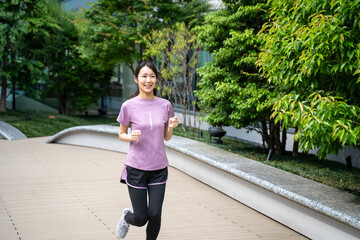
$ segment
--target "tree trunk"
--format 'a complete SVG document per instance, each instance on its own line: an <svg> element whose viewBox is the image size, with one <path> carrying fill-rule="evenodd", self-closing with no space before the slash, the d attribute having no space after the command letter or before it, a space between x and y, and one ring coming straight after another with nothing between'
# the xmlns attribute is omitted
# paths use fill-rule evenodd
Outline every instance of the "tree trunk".
<svg viewBox="0 0 360 240"><path fill-rule="evenodd" d="M16 91L16 80L13 76L11 80L12 88L12 110L16 110L16 93L15 95ZM16 60L15 59L15 52L13 51L11 51L11 61L13 64Z"/></svg>
<svg viewBox="0 0 360 240"><path fill-rule="evenodd" d="M12 81L12 110L16 110L16 94L15 81Z"/></svg>
<svg viewBox="0 0 360 240"><path fill-rule="evenodd" d="M261 119L262 135L263 148L265 149L266 148L265 146L265 142L267 146L270 146L269 139L270 141L269 137L267 125L267 122L265 118L264 118L262 119Z"/></svg>
<svg viewBox="0 0 360 240"><path fill-rule="evenodd" d="M0 103L0 112L6 112L6 94L7 84L7 80L5 76L3 76L2 79L2 83Z"/></svg>
<svg viewBox="0 0 360 240"><path fill-rule="evenodd" d="M293 147L292 156L294 157L298 157L299 142L294 140ZM295 133L297 133L298 129L297 125L295 128Z"/></svg>
<svg viewBox="0 0 360 240"><path fill-rule="evenodd" d="M2 79L1 89L0 104L0 112L6 112L6 101L7 83L7 79L3 74ZM6 72L7 70L7 61L6 48L5 46L4 52L5 54L3 55L2 64L2 71Z"/></svg>
<svg viewBox="0 0 360 240"><path fill-rule="evenodd" d="M273 150L274 152L275 148L275 128L274 121L275 120L271 119L269 121L270 132L269 141L269 149Z"/></svg>
<svg viewBox="0 0 360 240"><path fill-rule="evenodd" d="M287 134L287 130L284 126L284 130L283 128L282 133L281 148L282 154L285 153L286 149Z"/></svg>
<svg viewBox="0 0 360 240"><path fill-rule="evenodd" d="M66 94L60 94L59 98L60 108L60 114L63 114L68 115L67 102L67 98Z"/></svg>
<svg viewBox="0 0 360 240"><path fill-rule="evenodd" d="M280 135L280 125L278 122L274 127L275 131L274 132L275 151L275 154L280 156L281 154L282 156L282 149Z"/></svg>

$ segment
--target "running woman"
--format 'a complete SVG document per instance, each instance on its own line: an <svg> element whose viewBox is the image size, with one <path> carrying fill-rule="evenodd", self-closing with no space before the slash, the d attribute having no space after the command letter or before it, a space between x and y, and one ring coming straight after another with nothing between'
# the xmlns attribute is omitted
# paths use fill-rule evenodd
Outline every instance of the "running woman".
<svg viewBox="0 0 360 240"><path fill-rule="evenodd" d="M138 90L135 94L135 97L123 103L119 114L117 120L120 124L119 135L119 140L130 142L130 145L125 164L121 177L121 182L127 184L133 211L128 208L124 209L116 228L117 236L121 239L125 238L130 225L139 226L144 226L147 222L146 235L146 240L156 240L160 230L162 208L165 191L165 187L168 175L168 161L165 150L164 140L168 141L172 138L173 132L173 128L177 127L179 122L169 101L155 96L153 91L155 87L158 73L155 65L151 62L141 62L135 70L134 80L138 85ZM127 133L129 125L131 128L131 133Z"/></svg>

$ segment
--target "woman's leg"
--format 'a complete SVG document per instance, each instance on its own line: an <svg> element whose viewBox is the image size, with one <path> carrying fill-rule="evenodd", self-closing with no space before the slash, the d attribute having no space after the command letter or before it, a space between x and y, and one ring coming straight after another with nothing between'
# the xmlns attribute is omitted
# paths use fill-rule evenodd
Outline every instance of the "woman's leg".
<svg viewBox="0 0 360 240"><path fill-rule="evenodd" d="M146 230L147 236L146 240L155 240L157 237L159 233L161 224L161 216L162 208L165 192L165 185L167 184L162 184L158 185L154 185L148 186L149 202L148 214L149 222Z"/></svg>
<svg viewBox="0 0 360 240"><path fill-rule="evenodd" d="M133 209L133 213L129 213L125 215L125 221L129 224L141 227L142 226L143 226L147 223L148 219L148 215L147 194L147 190L145 189L139 189L128 186L129 195L130 197Z"/></svg>

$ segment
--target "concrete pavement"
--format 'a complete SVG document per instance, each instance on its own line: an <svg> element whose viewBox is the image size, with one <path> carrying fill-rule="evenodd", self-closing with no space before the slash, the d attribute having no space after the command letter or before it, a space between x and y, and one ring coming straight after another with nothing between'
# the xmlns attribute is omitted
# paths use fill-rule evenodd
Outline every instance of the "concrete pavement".
<svg viewBox="0 0 360 240"><path fill-rule="evenodd" d="M0 240L25 239L33 240L68 239L74 240L89 239L117 239L115 235L115 226L123 208L131 206L126 187L119 183L120 173L124 163L125 155L118 152L91 148L58 144L46 144L47 137L10 141L0 140ZM307 239L301 235L234 200L206 185L175 169L170 167L169 172L169 180L164 204L162 228L158 240L183 239L267 239L271 240L288 239ZM139 240L145 238L145 228L131 227L127 239Z"/></svg>

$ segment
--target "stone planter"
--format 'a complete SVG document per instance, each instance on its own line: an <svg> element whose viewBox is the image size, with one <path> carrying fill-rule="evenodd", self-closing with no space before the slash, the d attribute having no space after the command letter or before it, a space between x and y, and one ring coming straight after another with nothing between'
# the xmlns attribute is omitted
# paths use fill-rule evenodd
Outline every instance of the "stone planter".
<svg viewBox="0 0 360 240"><path fill-rule="evenodd" d="M222 144L221 138L226 134L226 131L221 127L211 127L208 129L210 136L210 142L216 144ZM211 138L213 137L214 139Z"/></svg>

